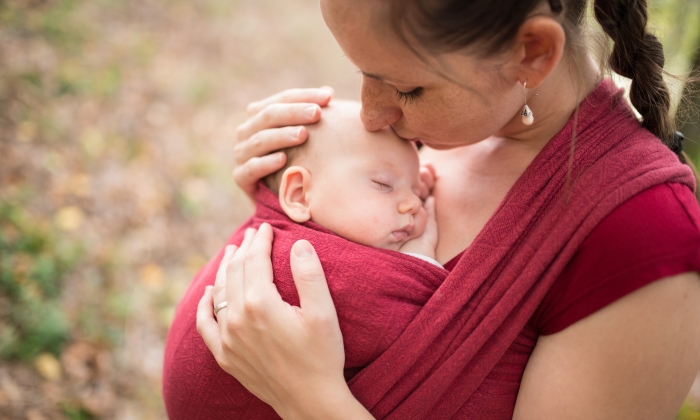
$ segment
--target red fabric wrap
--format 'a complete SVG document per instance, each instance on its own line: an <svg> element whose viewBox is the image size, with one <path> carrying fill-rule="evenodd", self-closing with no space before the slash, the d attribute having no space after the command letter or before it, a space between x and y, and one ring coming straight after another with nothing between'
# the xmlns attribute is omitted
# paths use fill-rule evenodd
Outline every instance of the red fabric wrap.
<svg viewBox="0 0 700 420"><path fill-rule="evenodd" d="M403 419L450 419L463 406L515 340L555 280L596 225L623 202L652 186L667 182L680 183L696 188L692 172L665 146L638 123L612 82L605 80L582 103L576 116L551 140L522 175L450 274L434 266L390 251L370 249L340 239L313 223L302 226L274 219L279 210L268 204L260 207L249 225L272 219L275 230L273 261L280 294L294 304L298 302L289 271L289 250L293 242L304 237L313 243L322 261L338 311L346 347L347 367L364 367L348 381L353 394L378 418ZM218 417L261 419L275 417L273 410L241 391L239 385L216 365L194 328L196 303L205 285L213 283L221 253L200 272L179 307L168 339L164 377L164 399L172 419ZM216 384L210 391L230 396L210 402L188 398L177 381L185 381L191 386ZM577 133L570 180L566 179L573 131ZM231 239L240 243L243 227ZM358 369L348 369L348 376Z"/></svg>
<svg viewBox="0 0 700 420"><path fill-rule="evenodd" d="M299 239L306 239L313 245L321 261L337 311L345 346L345 376L348 380L382 354L410 323L447 276L449 271L430 263L395 251L372 248L351 242L312 222L296 224L283 213L277 196L261 183L254 216L236 231L228 242L240 245L246 227L256 227L267 221L274 230L272 257L275 284L282 298L290 304L300 306L290 267L291 246ZM216 363L193 328L196 305L206 285L213 284L222 255L221 253L196 276L191 288L179 308L169 337L165 368L164 395L170 419L219 418L269 419L278 417L270 407L252 395L232 377L211 364ZM201 399L202 393L181 392L179 380L208 387L215 381L218 388L203 394L214 398ZM216 378L201 380L199 369L209 373L216 372ZM183 322L187 323L187 328L177 328ZM185 363L189 366L172 366L176 363ZM193 360L193 353L201 357Z"/></svg>

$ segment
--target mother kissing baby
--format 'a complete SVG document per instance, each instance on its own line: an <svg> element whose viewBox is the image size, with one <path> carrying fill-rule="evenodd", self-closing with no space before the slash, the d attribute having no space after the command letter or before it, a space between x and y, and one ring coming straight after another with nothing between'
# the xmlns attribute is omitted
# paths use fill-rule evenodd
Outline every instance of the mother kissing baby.
<svg viewBox="0 0 700 420"><path fill-rule="evenodd" d="M593 15L615 46L606 61L611 70L631 80L629 102L586 48L587 0L320 0L324 20L345 53L363 74L361 122L369 132L392 132L406 140L422 142L420 160L436 170L431 192L439 238L434 255L444 268L398 252L415 240L406 211L414 211L414 229L419 226L419 202L403 184L401 200L378 195L392 183L369 177L361 198L342 190L343 176L317 185L316 169L293 157L281 175L279 198L259 187L259 181L284 168L287 156L279 150L305 142L308 124L324 120L331 93L323 89L290 90L250 106L249 118L238 130L236 182L261 203L249 226L269 220L257 229L236 232L227 262L219 269L224 250L200 272L180 304L168 339L164 373L164 397L170 418L215 418L238 412L243 418L364 419L657 419L674 417L700 366L700 216L694 175L673 127L669 91L663 80L663 47L648 30L646 0L592 0ZM371 248L332 234L333 228L349 236L366 224L376 226L367 234L389 249ZM335 217L329 218L314 200L339 199ZM426 197L413 171L410 191ZM371 198L366 212L355 213L364 196ZM285 239L286 232L303 228L299 237ZM305 221L302 225L287 219L286 212ZM360 221L356 226L344 225L342 219ZM322 167L330 174L344 168ZM389 217L374 221L372 212Z"/></svg>

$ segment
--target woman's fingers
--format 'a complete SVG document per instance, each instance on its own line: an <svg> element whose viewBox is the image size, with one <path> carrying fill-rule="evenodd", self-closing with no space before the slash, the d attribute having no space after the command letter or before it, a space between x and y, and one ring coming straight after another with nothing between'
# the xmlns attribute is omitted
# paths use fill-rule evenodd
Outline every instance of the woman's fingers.
<svg viewBox="0 0 700 420"><path fill-rule="evenodd" d="M266 107L274 103L296 103L300 102L309 103L315 103L321 106L326 106L333 96L334 92L331 87L325 86L321 88L297 89L289 89L281 92L259 101L253 102L248 105L248 116L252 116L258 113Z"/></svg>
<svg viewBox="0 0 700 420"><path fill-rule="evenodd" d="M263 130L253 134L251 137L243 141L239 141L234 148L234 157L236 165L242 165L251 158L264 156L274 151L298 145L304 142L308 138L308 133L305 127L301 126L288 126L290 127L274 128Z"/></svg>
<svg viewBox="0 0 700 420"><path fill-rule="evenodd" d="M246 251L245 258L244 310L250 313L259 313L270 299L271 296L276 296L277 299L281 299L277 290L273 283L274 278L271 260L271 255L273 236L273 232L271 226L267 223L263 223L254 235Z"/></svg>
<svg viewBox="0 0 700 420"><path fill-rule="evenodd" d="M252 228L247 228L244 234L244 238L240 246L230 258L226 268L225 285L226 292L225 296L231 311L240 311L244 304L245 289L246 261L246 254L255 235L256 230Z"/></svg>
<svg viewBox="0 0 700 420"><path fill-rule="evenodd" d="M275 288L270 257L272 248L273 230L269 224L262 224L258 230L248 229L239 248L228 248L217 274L217 283L226 278L225 291L228 305L225 322L216 322L213 318L213 288L208 286L197 308L197 329L221 368L232 375L258 398L278 408L288 406L295 401L284 401L293 389L304 387L308 395L321 395L329 388L347 389L342 373L344 361L343 341L336 314L319 259L308 241L301 241L294 245L291 258L292 271L301 301L301 309L285 303ZM288 382L279 382L280 375L290 378ZM309 383L316 384L309 389Z"/></svg>
<svg viewBox="0 0 700 420"><path fill-rule="evenodd" d="M202 337L209 350L216 356L218 354L221 347L221 340L219 327L213 313L213 286L206 286L205 291L197 306L196 321L197 330Z"/></svg>
<svg viewBox="0 0 700 420"><path fill-rule="evenodd" d="M237 167L233 170L233 175L235 183L252 199L254 199L258 181L275 172L282 168L286 163L286 155L282 152L278 152L273 154L261 157L255 157L250 159L242 165Z"/></svg>
<svg viewBox="0 0 700 420"><path fill-rule="evenodd" d="M227 245L223 256L216 274L213 292L214 307L215 306L226 300L226 288L227 268L232 257L237 249L236 245Z"/></svg>
<svg viewBox="0 0 700 420"><path fill-rule="evenodd" d="M324 320L322 321L334 320L333 325L337 324L337 317L335 309L320 261L312 245L307 240L299 240L292 247L290 258L291 270L299 296L302 310L305 320Z"/></svg>
<svg viewBox="0 0 700 420"><path fill-rule="evenodd" d="M289 126L295 126L315 123L321 118L321 110L319 105L310 103L294 103L290 104L282 103L273 103L251 117L245 122L238 127L236 133L238 141L246 141L256 133L262 130L273 128Z"/></svg>
<svg viewBox="0 0 700 420"><path fill-rule="evenodd" d="M306 129L300 126L317 122L321 117L320 107L327 105L333 96L333 90L327 86L319 89L290 89L269 97L261 101L251 103L248 108L248 120L237 128L237 144L234 151L234 159L237 166L234 172L234 180L247 195L254 199L258 181L282 168L286 162L285 153L271 153L278 150L303 143L308 135Z"/></svg>

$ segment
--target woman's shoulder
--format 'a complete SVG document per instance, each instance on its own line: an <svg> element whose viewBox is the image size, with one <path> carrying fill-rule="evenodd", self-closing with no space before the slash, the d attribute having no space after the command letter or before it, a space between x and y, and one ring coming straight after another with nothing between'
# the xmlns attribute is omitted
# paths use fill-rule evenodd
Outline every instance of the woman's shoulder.
<svg viewBox="0 0 700 420"><path fill-rule="evenodd" d="M686 272L700 271L700 207L694 194L687 186L675 183L665 183L645 190L625 202L603 219L584 242L550 290L531 319L530 326L543 335L556 333L624 296L656 280Z"/></svg>

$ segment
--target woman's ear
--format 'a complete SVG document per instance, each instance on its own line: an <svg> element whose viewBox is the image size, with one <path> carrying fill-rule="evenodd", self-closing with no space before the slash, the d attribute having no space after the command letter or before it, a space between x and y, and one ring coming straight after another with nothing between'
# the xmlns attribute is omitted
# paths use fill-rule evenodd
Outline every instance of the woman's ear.
<svg viewBox="0 0 700 420"><path fill-rule="evenodd" d="M527 82L527 88L532 89L540 85L545 78L552 72L562 59L566 38L565 32L561 24L551 17L541 16L535 16L525 21L516 35L515 50L515 64L519 67L518 78L521 84Z"/></svg>
<svg viewBox="0 0 700 420"><path fill-rule="evenodd" d="M279 195L280 205L289 218L296 222L302 223L311 219L309 200L309 194L311 175L307 169L299 166L291 166L285 170L282 176L279 191Z"/></svg>

